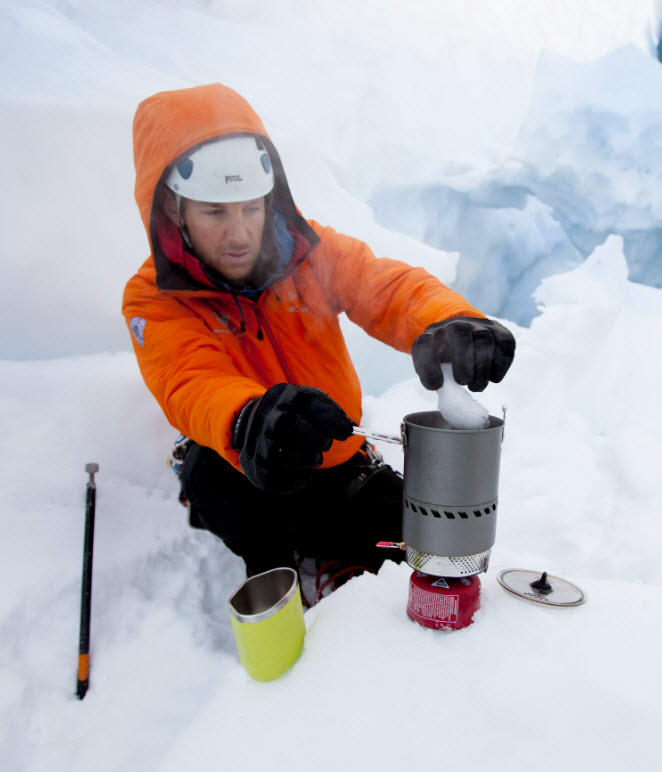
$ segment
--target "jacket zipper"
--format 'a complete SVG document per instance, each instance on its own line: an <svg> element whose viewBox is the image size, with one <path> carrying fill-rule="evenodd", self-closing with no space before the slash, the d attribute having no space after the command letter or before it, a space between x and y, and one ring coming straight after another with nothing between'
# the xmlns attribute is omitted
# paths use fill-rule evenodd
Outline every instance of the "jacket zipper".
<svg viewBox="0 0 662 772"><path fill-rule="evenodd" d="M264 331L273 349L277 359L286 377L288 383L294 384L295 380L283 356L274 334L265 316L261 311L257 303L255 303L255 310L258 323L258 328Z"/></svg>

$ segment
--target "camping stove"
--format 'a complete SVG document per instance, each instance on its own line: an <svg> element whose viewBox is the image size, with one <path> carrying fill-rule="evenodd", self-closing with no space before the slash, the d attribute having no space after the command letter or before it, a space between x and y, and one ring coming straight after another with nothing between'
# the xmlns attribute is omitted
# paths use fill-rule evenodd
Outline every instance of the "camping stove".
<svg viewBox="0 0 662 772"><path fill-rule="evenodd" d="M458 629L470 624L480 601L480 580L477 575L487 570L492 546L495 542L500 456L505 421L490 415L487 428L473 430L453 429L437 410L410 414L403 421L403 443L405 450L403 512L403 532L407 562L414 570L410 578L408 615L422 625L436 629Z"/></svg>
<svg viewBox="0 0 662 772"><path fill-rule="evenodd" d="M438 629L457 629L470 623L479 603L480 581L477 575L487 570L492 546L495 541L501 446L504 434L504 420L491 416L485 429L453 429L437 410L409 414L403 419L401 437L404 453L403 544L380 543L381 546L399 546L405 549L407 563L414 571L411 577L408 607L409 616L424 625Z"/></svg>
<svg viewBox="0 0 662 772"><path fill-rule="evenodd" d="M470 624L480 603L480 580L477 575L487 570L492 546L495 542L500 456L505 421L490 415L487 428L472 430L453 429L437 410L410 414L403 421L403 443L405 451L403 511L403 532L407 562L414 570L410 578L407 612L412 619L427 627L450 630L459 629Z"/></svg>

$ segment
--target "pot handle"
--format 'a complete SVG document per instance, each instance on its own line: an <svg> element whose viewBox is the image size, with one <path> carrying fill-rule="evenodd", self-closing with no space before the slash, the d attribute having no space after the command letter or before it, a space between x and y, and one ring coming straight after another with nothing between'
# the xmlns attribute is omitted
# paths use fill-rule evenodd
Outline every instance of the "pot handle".
<svg viewBox="0 0 662 772"><path fill-rule="evenodd" d="M393 435L384 434L371 431L359 426L353 426L352 433L366 438L385 442L393 444L397 444L404 445L404 435L397 437Z"/></svg>

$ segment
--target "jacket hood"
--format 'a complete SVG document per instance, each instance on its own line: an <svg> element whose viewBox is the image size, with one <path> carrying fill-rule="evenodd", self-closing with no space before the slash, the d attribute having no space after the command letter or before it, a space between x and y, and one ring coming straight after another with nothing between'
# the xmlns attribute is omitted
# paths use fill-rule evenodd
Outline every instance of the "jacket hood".
<svg viewBox="0 0 662 772"><path fill-rule="evenodd" d="M134 160L136 175L135 196L157 268L157 283L161 289L197 290L210 287L197 259L188 254L178 240L178 232L169 230L155 203L155 190L171 164L187 151L199 144L213 138L236 134L250 134L260 137L267 148L274 170L273 206L300 247L297 263L319 239L295 207L279 155L258 115L244 98L229 87L217 83L184 89L160 92L141 102L134 117L133 129ZM302 240L308 243L308 249L301 249Z"/></svg>

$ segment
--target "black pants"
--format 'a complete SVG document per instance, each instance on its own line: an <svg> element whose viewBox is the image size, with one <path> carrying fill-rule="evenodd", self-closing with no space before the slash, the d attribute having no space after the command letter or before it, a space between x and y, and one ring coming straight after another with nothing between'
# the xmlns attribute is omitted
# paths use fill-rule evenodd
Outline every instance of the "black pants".
<svg viewBox="0 0 662 772"><path fill-rule="evenodd" d="M204 528L219 536L233 552L243 558L250 573L257 573L279 566L296 567L295 552L298 556L362 565L374 571L388 558L400 561L404 555L400 550L381 550L375 546L378 540L402 541L402 477L385 464L375 466L362 450L345 464L326 470L315 470L310 486L303 490L288 494L271 494L254 487L244 475L236 470L211 449L193 444L184 461L181 472L182 491L189 504L191 526Z"/></svg>

